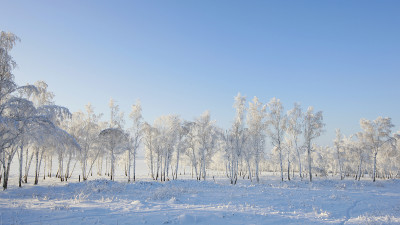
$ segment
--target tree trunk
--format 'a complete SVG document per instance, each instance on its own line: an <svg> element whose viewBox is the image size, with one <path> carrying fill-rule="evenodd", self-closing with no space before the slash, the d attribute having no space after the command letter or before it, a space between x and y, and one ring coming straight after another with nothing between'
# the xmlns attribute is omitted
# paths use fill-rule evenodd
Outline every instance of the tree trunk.
<svg viewBox="0 0 400 225"><path fill-rule="evenodd" d="M35 171L35 178L34 185L37 185L38 183L38 171L39 167L38 169L39 165L39 150L37 149L36 148L35 153L36 166Z"/></svg>
<svg viewBox="0 0 400 225"><path fill-rule="evenodd" d="M338 165L340 174L341 181L342 180L344 179L343 175L342 166L340 155L340 150L341 149L337 148Z"/></svg>
<svg viewBox="0 0 400 225"><path fill-rule="evenodd" d="M250 160L247 160L247 165L249 174L249 178L252 183L252 177L250 164Z"/></svg>
<svg viewBox="0 0 400 225"><path fill-rule="evenodd" d="M27 181L29 173L30 166L33 159L34 153L32 153L29 162L28 160L26 161L25 170L24 183L27 183ZM28 158L28 147L26 150L26 158Z"/></svg>
<svg viewBox="0 0 400 225"><path fill-rule="evenodd" d="M39 162L38 167L37 174L38 180L39 178L40 172L41 164L45 150L43 148L42 151L40 153Z"/></svg>
<svg viewBox="0 0 400 225"><path fill-rule="evenodd" d="M288 157L287 155L288 159L287 161L288 165L288 170L287 168L288 174L287 174L289 182L290 180L290 155L288 151Z"/></svg>
<svg viewBox="0 0 400 225"><path fill-rule="evenodd" d="M157 154L157 162L156 167L157 165L156 172L156 176L155 180L158 180L159 174L161 164L160 160L161 161L160 157L161 158L160 154Z"/></svg>
<svg viewBox="0 0 400 225"><path fill-rule="evenodd" d="M58 155L59 166L58 173L58 179L59 177L61 182L65 181L64 180L63 173L63 157L62 152L59 152Z"/></svg>
<svg viewBox="0 0 400 225"><path fill-rule="evenodd" d="M48 171L49 175L47 176L51 177L52 175L52 165L53 159L52 161L52 156L50 156L49 170L48 168L49 173Z"/></svg>
<svg viewBox="0 0 400 225"><path fill-rule="evenodd" d="M43 166L44 170L43 175L43 180L45 180L46 174L46 166L47 162L46 158L47 158L45 155L44 160L44 168Z"/></svg>
<svg viewBox="0 0 400 225"><path fill-rule="evenodd" d="M302 173L301 158L299 149L296 142L295 144L297 153L299 165L299 174L301 181L302 179Z"/></svg>
<svg viewBox="0 0 400 225"><path fill-rule="evenodd" d="M256 170L255 172L256 178L257 183L259 183L259 160L260 159L256 158L255 162L256 166L255 164Z"/></svg>
<svg viewBox="0 0 400 225"><path fill-rule="evenodd" d="M110 180L114 180L114 153L112 149L111 151L110 157L111 161L110 160L111 166L110 167L111 171L110 170L111 174Z"/></svg>
<svg viewBox="0 0 400 225"><path fill-rule="evenodd" d="M377 181L376 180L376 164L377 152L375 152L374 155L374 159L373 174L373 182Z"/></svg>
<svg viewBox="0 0 400 225"><path fill-rule="evenodd" d="M6 190L8 185L9 172L10 170L11 160L8 160L7 167L3 167L4 172L3 183L3 190ZM6 160L5 157L4 160Z"/></svg>
<svg viewBox="0 0 400 225"><path fill-rule="evenodd" d="M280 146L280 144L278 147L280 162L281 177L281 181L282 181L284 180L283 175L283 164L282 160L283 162L282 157L282 150Z"/></svg>
<svg viewBox="0 0 400 225"><path fill-rule="evenodd" d="M72 157L72 152L70 151L68 159L67 164L65 175L65 180L67 181L69 177L70 161L71 163Z"/></svg>
<svg viewBox="0 0 400 225"><path fill-rule="evenodd" d="M134 149L133 158L133 181L137 180L136 179L136 149Z"/></svg>
<svg viewBox="0 0 400 225"><path fill-rule="evenodd" d="M131 162L131 149L128 149L128 158L127 169L128 183L130 182L130 178L131 176L130 172L131 168L130 170Z"/></svg>
<svg viewBox="0 0 400 225"><path fill-rule="evenodd" d="M175 173L175 180L177 180L178 173L179 161L180 154L180 150L178 147L177 152L177 159Z"/></svg>
<svg viewBox="0 0 400 225"><path fill-rule="evenodd" d="M309 142L307 146L308 159L309 175L310 182L312 182L312 172L311 168L312 170L311 161L311 147Z"/></svg>
<svg viewBox="0 0 400 225"><path fill-rule="evenodd" d="M22 177L23 161L23 147L21 144L20 148L20 152L19 165L19 187L22 187Z"/></svg>
<svg viewBox="0 0 400 225"><path fill-rule="evenodd" d="M155 180L154 173L153 157L153 156L151 147L151 145L149 150L150 152L150 157L149 155L150 159L150 166L151 176L153 180Z"/></svg>

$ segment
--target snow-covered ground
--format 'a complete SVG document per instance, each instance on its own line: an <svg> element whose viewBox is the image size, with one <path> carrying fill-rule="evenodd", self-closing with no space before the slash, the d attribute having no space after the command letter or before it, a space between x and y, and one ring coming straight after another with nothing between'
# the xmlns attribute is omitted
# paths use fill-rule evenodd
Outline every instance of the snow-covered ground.
<svg viewBox="0 0 400 225"><path fill-rule="evenodd" d="M22 188L17 188L14 179L8 190L0 192L0 224L400 224L400 180L379 180L374 183L370 180L354 181L349 179L344 181L328 178L317 178L311 183L299 180L280 182L278 176L263 176L260 184L253 184L246 180L239 180L238 185L230 185L228 179L220 177L214 179L210 177L207 181L194 181L188 176L176 181L170 181L162 183L151 181L143 174L136 182L127 184L122 176L115 182L99 178L79 183L76 179L62 183L54 178L41 179L38 186L27 184Z"/></svg>

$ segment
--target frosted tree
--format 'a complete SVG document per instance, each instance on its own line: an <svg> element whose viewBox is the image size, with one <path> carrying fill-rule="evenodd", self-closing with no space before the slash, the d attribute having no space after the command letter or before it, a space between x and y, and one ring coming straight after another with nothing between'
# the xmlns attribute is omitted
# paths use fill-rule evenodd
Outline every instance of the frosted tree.
<svg viewBox="0 0 400 225"><path fill-rule="evenodd" d="M179 133L180 125L180 120L178 116L174 115L169 115L167 116L162 116L156 119L154 123L154 127L158 130L158 136L157 140L159 149L158 153L160 156L159 160L160 162L161 177L161 181L165 181L169 175L169 168L171 164L171 160L175 149L175 147Z"/></svg>
<svg viewBox="0 0 400 225"><path fill-rule="evenodd" d="M34 185L38 184L41 166L44 154L48 151L49 148L53 148L57 149L58 155L63 155L67 150L74 151L80 148L79 144L76 141L71 135L64 130L52 124L53 125L43 126L43 125L39 128L41 131L34 133L35 139L33 146L35 157L35 178ZM63 173L63 162L59 163L59 177L63 182L67 177ZM63 152L62 154L59 152Z"/></svg>
<svg viewBox="0 0 400 225"><path fill-rule="evenodd" d="M312 141L321 135L324 130L323 129L324 125L323 120L322 111L317 111L319 112L314 113L314 108L310 106L311 107L308 107L307 111L304 116L304 120L303 131L305 146L307 150L309 177L310 181L312 181L312 160L311 156L312 146Z"/></svg>
<svg viewBox="0 0 400 225"><path fill-rule="evenodd" d="M286 134L282 143L281 148L283 150L281 150L284 155L283 159L284 158L285 159L287 168L287 178L289 181L291 180L290 175L291 168L291 164L293 160L293 149L295 148L294 145L293 140L287 135Z"/></svg>
<svg viewBox="0 0 400 225"><path fill-rule="evenodd" d="M341 181L342 180L344 179L343 170L343 163L342 159L343 151L343 138L340 129L336 129L336 137L334 140L334 146L336 150L336 154L338 167L339 169Z"/></svg>
<svg viewBox="0 0 400 225"><path fill-rule="evenodd" d="M388 156L387 160L390 162L384 162L383 165L387 165L390 167L389 170L389 178L394 178L399 176L400 166L400 131L396 131L398 132L394 134L393 137L395 140L391 143L394 145L389 152L387 156Z"/></svg>
<svg viewBox="0 0 400 225"><path fill-rule="evenodd" d="M6 189L8 180L9 166L14 155L16 151L6 152L13 144L19 133L19 128L23 128L19 123L15 123L14 119L6 115L12 113L7 109L9 106L9 100L12 96L11 95L17 88L12 71L17 65L13 59L9 52L13 47L18 40L19 42L19 38L14 34L1 31L0 38L0 160L2 164L3 174L3 188Z"/></svg>
<svg viewBox="0 0 400 225"><path fill-rule="evenodd" d="M206 179L206 169L209 162L214 153L214 148L219 135L219 134L215 125L215 121L211 120L209 111L205 111L200 117L196 119L195 123L197 128L197 136L200 160L199 174L198 179L200 180L201 178Z"/></svg>
<svg viewBox="0 0 400 225"><path fill-rule="evenodd" d="M184 124L182 122L178 128L177 141L175 145L175 150L176 154L175 161L175 170L173 175L173 179L177 180L179 167L180 157L181 159L181 154L184 154L186 150L188 145L187 140L186 138L189 131L185 125Z"/></svg>
<svg viewBox="0 0 400 225"><path fill-rule="evenodd" d="M133 157L133 181L135 181L136 177L136 160L137 152L142 140L142 136L143 130L142 131L143 123L142 110L140 101L138 100L136 104L137 105L132 105L132 110L129 116L132 121L132 126L130 130L128 150L128 182L130 182L131 161L131 157Z"/></svg>
<svg viewBox="0 0 400 225"><path fill-rule="evenodd" d="M117 156L121 154L128 149L128 137L123 129L124 123L124 113L120 112L119 105L117 105L115 101L111 98L109 102L110 114L110 119L108 123L109 129L105 129L100 132L99 138L101 143L107 143L103 146L103 150L108 153L109 158L110 162L110 173L107 173L111 176L111 180L114 180L115 166L116 155ZM107 159L106 157L106 171L107 169Z"/></svg>
<svg viewBox="0 0 400 225"><path fill-rule="evenodd" d="M8 183L8 179L12 160L17 152L21 147L21 145L23 149L24 143L22 139L21 139L24 134L27 134L27 124L31 122L33 118L32 117L35 109L30 101L22 99L16 98L12 98L6 103L7 107L3 110L1 119L0 124L0 161L2 165L3 173L3 188L7 190Z"/></svg>
<svg viewBox="0 0 400 225"><path fill-rule="evenodd" d="M71 119L72 115L69 110L69 109L61 106L53 105L42 105L44 106L40 106L37 110L39 116L45 117L55 126L62 130L61 128L65 120ZM65 145L57 145L61 147L58 147L54 149L56 150L58 157L58 171L57 176L61 179L59 180L64 181L65 177L64 176L64 158L66 153L68 153L66 147L65 149ZM68 136L68 137L69 138L74 139L72 136ZM66 132L63 129L62 133ZM67 138L65 135L61 135L66 138Z"/></svg>
<svg viewBox="0 0 400 225"><path fill-rule="evenodd" d="M71 133L77 140L81 147L77 154L77 158L81 165L81 174L83 180L87 180L88 176L92 171L93 166L101 153L101 148L99 145L99 134L101 130L100 126L99 121L102 115L100 114L95 114L92 106L90 103L86 105L86 113L80 112L73 113L72 120L72 125Z"/></svg>
<svg viewBox="0 0 400 225"><path fill-rule="evenodd" d="M314 173L320 176L327 176L329 171L332 169L333 162L334 162L331 157L333 154L332 155L333 150L331 147L327 146L320 146L314 143L313 142L312 147L313 151L311 153L311 157Z"/></svg>
<svg viewBox="0 0 400 225"><path fill-rule="evenodd" d="M37 94L38 89L32 85L22 86L20 87L15 83L12 71L17 65L9 53L19 39L17 36L11 33L2 31L0 35L0 159L3 171L3 189L7 188L11 162L18 149L21 150L21 144L25 146L26 142L22 142L22 135L28 133L26 126L34 121L37 117L35 108L32 102L24 97L34 94ZM20 160L20 166L23 159L21 154L19 154Z"/></svg>
<svg viewBox="0 0 400 225"><path fill-rule="evenodd" d="M31 94L31 99L36 107L40 107L46 105L53 105L54 103L53 99L54 97L54 93L47 90L48 86L46 82L42 81L38 81L33 85L39 90L32 95Z"/></svg>
<svg viewBox="0 0 400 225"><path fill-rule="evenodd" d="M299 146L299 139L302 132L302 117L303 119L302 111L299 104L295 103L293 109L292 109L287 112L287 129L288 141L297 154L297 157L299 169L299 175L302 180L302 167L300 149L301 151L301 146ZM289 172L289 167L288 170Z"/></svg>
<svg viewBox="0 0 400 225"><path fill-rule="evenodd" d="M267 115L267 121L268 127L267 132L271 140L272 144L276 148L279 153L280 166L281 174L281 180L283 181L283 169L282 146L282 142L283 144L287 123L287 117L284 113L282 104L278 98L277 100L274 96L274 98L272 98L268 104L269 111Z"/></svg>
<svg viewBox="0 0 400 225"><path fill-rule="evenodd" d="M2 116L5 107L7 106L6 101L10 96L18 87L14 80L14 76L12 71L17 65L12 56L8 53L20 39L15 35L13 33L1 31L0 36L0 115Z"/></svg>
<svg viewBox="0 0 400 225"><path fill-rule="evenodd" d="M191 166L192 170L192 179L194 174L195 175L197 180L198 178L198 161L197 159L199 158L198 153L197 129L196 123L194 122L189 121L185 121L184 126L187 131L186 133L186 137L187 149L186 154L190 161ZM194 173L193 172L194 169Z"/></svg>
<svg viewBox="0 0 400 225"><path fill-rule="evenodd" d="M236 112L235 114L235 118L230 131L229 137L226 138L227 144L230 148L228 148L228 156L226 157L230 159L230 178L231 184L236 184L238 175L239 165L239 160L241 159L242 155L245 145L246 138L245 131L245 114L246 108L245 106L246 98L239 93L235 97L233 106ZM250 157L251 153L248 153L249 157ZM251 173L250 176L251 178Z"/></svg>
<svg viewBox="0 0 400 225"><path fill-rule="evenodd" d="M153 180L156 180L155 171L155 167L154 165L156 160L154 158L156 155L155 151L156 145L155 141L156 143L157 130L149 124L146 121L143 125L143 133L145 152L146 161L150 171L150 174Z"/></svg>
<svg viewBox="0 0 400 225"><path fill-rule="evenodd" d="M58 126L62 126L64 119L70 117L70 113L66 108L62 107L55 106L53 101L54 93L48 91L48 86L46 82L42 81L38 81L33 84L38 89L32 94L27 96L29 100L31 100L39 111L39 114L48 118L51 122L56 124ZM31 150L36 150L31 153L31 159L40 150L38 149L31 148ZM57 111L63 111L67 117L60 117ZM42 152L44 154L50 154L49 147L47 150ZM27 147L26 152L27 158L29 152ZM29 168L27 169L26 177L27 179ZM58 151L59 153L59 148Z"/></svg>
<svg viewBox="0 0 400 225"><path fill-rule="evenodd" d="M206 179L206 169L211 160L212 157L215 152L216 143L218 139L219 135L218 129L215 126L215 121L211 120L209 111L205 111L204 113L193 122L186 122L185 126L187 130L186 137L187 149L186 153L189 158L197 180Z"/></svg>
<svg viewBox="0 0 400 225"><path fill-rule="evenodd" d="M249 148L251 148L254 156L255 172L256 181L259 182L259 165L261 159L264 154L265 142L266 137L265 134L265 129L266 109L266 105L264 105L259 101L257 97L254 97L252 102L249 102L249 106L247 115L248 133L248 138ZM250 174L250 167L249 172Z"/></svg>
<svg viewBox="0 0 400 225"><path fill-rule="evenodd" d="M118 128L109 128L102 130L99 135L100 140L104 149L109 153L110 161L110 180L114 180L115 176L115 161L117 156L122 153L127 149L128 141L128 136L122 129Z"/></svg>
<svg viewBox="0 0 400 225"><path fill-rule="evenodd" d="M13 97L8 100L4 106L8 106L3 110L3 116L5 116L4 112L5 113L12 117L7 119L16 119L20 125L18 134L14 143L13 148L7 150L12 150L19 149L18 159L19 157L19 187L22 187L22 182L23 154L24 149L28 150L28 146L32 138L32 134L36 132L35 128L38 122L42 122L46 118L37 117L35 116L36 112L36 109L31 101L28 100L31 96L37 94L38 90L35 86L29 85L30 88L17 88L18 92L17 97ZM13 151L8 151L8 158L11 159L13 158Z"/></svg>
<svg viewBox="0 0 400 225"><path fill-rule="evenodd" d="M124 119L124 113L122 112L120 112L119 105L117 105L115 101L111 98L109 102L110 114L109 128L116 128L123 129L123 126L125 122Z"/></svg>
<svg viewBox="0 0 400 225"><path fill-rule="evenodd" d="M360 125L363 130L363 134L366 141L367 146L372 150L373 162L373 172L372 176L374 183L376 178L376 167L377 157L378 153L385 149L385 145L390 146L392 141L395 140L391 136L391 130L394 126L391 121L391 118L385 117L379 117L373 121L365 119L360 119Z"/></svg>
<svg viewBox="0 0 400 225"><path fill-rule="evenodd" d="M370 151L369 147L367 145L365 137L362 132L359 132L354 135L352 135L348 138L344 138L343 141L345 147L349 152L351 157L354 158L356 163L357 169L352 171L356 171L355 174L355 178L356 180L360 180L361 176L362 176L363 164L367 159Z"/></svg>
<svg viewBox="0 0 400 225"><path fill-rule="evenodd" d="M53 137L54 132L56 127L52 126L54 127L39 127L33 135L34 139L31 144L31 148L34 150L32 154L34 155L35 159L35 175L34 184L37 185L39 181L40 170L43 157L46 151L46 147L49 147L50 143L50 138ZM53 133L48 133L49 131Z"/></svg>

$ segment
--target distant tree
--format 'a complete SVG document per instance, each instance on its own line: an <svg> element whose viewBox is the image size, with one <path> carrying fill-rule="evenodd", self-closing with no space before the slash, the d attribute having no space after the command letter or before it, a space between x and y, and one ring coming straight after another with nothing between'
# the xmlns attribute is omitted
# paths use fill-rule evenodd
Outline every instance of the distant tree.
<svg viewBox="0 0 400 225"><path fill-rule="evenodd" d="M360 125L363 130L363 134L366 141L367 146L372 150L373 162L373 172L372 176L374 183L376 178L376 167L377 157L378 153L385 149L385 145L390 146L394 140L391 136L391 130L394 126L391 121L391 118L385 117L379 117L373 121L362 119L360 121Z"/></svg>
<svg viewBox="0 0 400 225"><path fill-rule="evenodd" d="M215 125L215 121L211 120L209 111L205 111L200 117L196 118L194 122L185 122L186 136L186 146L187 148L186 153L190 160L192 168L195 172L196 178L198 180L204 179L205 181L207 175L206 170L216 150L216 145L219 135L218 129Z"/></svg>
<svg viewBox="0 0 400 225"><path fill-rule="evenodd" d="M282 145L284 138L287 125L287 117L284 113L282 104L279 99L273 98L272 98L270 102L268 104L269 111L267 115L268 119L267 121L268 125L268 127L267 132L271 140L272 144L276 148L279 153L280 166L281 174L281 179L283 182L283 166L282 149Z"/></svg>
<svg viewBox="0 0 400 225"><path fill-rule="evenodd" d="M101 130L100 122L101 114L95 114L92 106L90 103L86 105L86 112L79 112L73 113L72 120L72 125L71 133L77 140L81 147L77 154L77 158L81 165L81 172L83 180L87 180L88 176L92 171L93 166L99 157L101 153L101 149L99 141L99 134Z"/></svg>
<svg viewBox="0 0 400 225"><path fill-rule="evenodd" d="M124 124L125 122L124 117L124 113L122 112L120 112L119 105L117 105L115 101L111 98L109 102L110 114L109 128L116 128L123 129Z"/></svg>
<svg viewBox="0 0 400 225"><path fill-rule="evenodd" d="M257 97L254 97L252 102L249 102L249 107L247 115L248 132L249 138L248 136L249 149L251 147L254 158L255 167L255 171L256 181L259 182L259 168L260 160L264 153L265 143L266 139L265 132L266 126L265 122L266 116L266 105L264 105L259 101ZM250 164L249 166L249 174L250 172Z"/></svg>
<svg viewBox="0 0 400 225"><path fill-rule="evenodd" d="M357 134L351 136L350 138L344 139L344 143L346 147L351 155L352 158L356 159L356 162L358 162L358 164L354 163L357 167L357 169L352 171L356 171L355 176L356 181L357 180L361 180L360 179L362 175L363 165L363 163L367 160L370 149L367 146L365 137L362 132L355 133Z"/></svg>
<svg viewBox="0 0 400 225"><path fill-rule="evenodd" d="M185 123L180 122L180 126L178 128L177 141L175 145L176 159L175 157L176 162L174 174L173 179L177 180L179 167L179 163L181 158L181 154L184 154L186 151L188 144L187 139L187 135L189 131L188 127L185 126Z"/></svg>
<svg viewBox="0 0 400 225"><path fill-rule="evenodd" d="M336 150L336 154L338 167L339 169L341 181L342 180L344 179L343 168L342 154L343 148L343 138L340 129L336 129L336 137L334 140L334 146Z"/></svg>
<svg viewBox="0 0 400 225"><path fill-rule="evenodd" d="M212 157L215 152L215 144L218 139L219 135L218 131L215 125L215 121L211 120L209 111L205 111L201 116L196 119L195 123L196 125L198 146L199 156L200 161L199 162L199 174L198 179L199 181L202 177L204 181L206 178L206 169L208 164Z"/></svg>
<svg viewBox="0 0 400 225"><path fill-rule="evenodd" d="M63 142L60 141L55 149L57 153L58 157L58 172L57 174L61 181L65 181L64 170L64 163L65 155L68 154L68 145L64 144L64 138L66 143L72 143L76 144L75 139L64 130L61 128L66 120L70 119L72 116L68 108L60 106L54 105L44 105L37 108L38 115L46 118L55 126L62 131L59 133L54 133L55 136L60 135L63 140ZM72 140L71 142L68 140Z"/></svg>
<svg viewBox="0 0 400 225"><path fill-rule="evenodd" d="M287 113L287 130L288 140L290 147L294 149L297 154L298 163L299 167L299 175L302 180L302 167L300 149L301 151L301 146L299 146L299 139L302 132L302 119L303 117L301 109L299 104L295 103L293 109L289 110ZM288 174L290 169L289 166L289 162L288 164Z"/></svg>
<svg viewBox="0 0 400 225"><path fill-rule="evenodd" d="M307 111L304 116L304 121L303 130L305 145L307 152L308 163L309 177L310 181L312 181L312 160L311 156L312 146L312 141L321 135L324 130L323 129L324 125L323 120L322 111L320 111L316 113L314 113L314 108L310 106L311 107L308 107Z"/></svg>
<svg viewBox="0 0 400 225"><path fill-rule="evenodd" d="M226 143L230 148L227 149L229 155L226 157L231 160L229 164L230 164L230 178L231 184L236 184L238 176L239 170L239 164L241 157L243 157L242 153L245 149L246 140L245 127L245 118L246 106L245 108L246 97L238 93L235 97L233 106L236 112L234 121L231 128L230 133L226 141L230 143ZM251 156L251 152L247 155Z"/></svg>
<svg viewBox="0 0 400 225"><path fill-rule="evenodd" d="M198 162L199 154L198 150L197 131L197 126L195 122L189 121L185 121L184 125L186 130L187 130L186 136L186 140L187 146L186 154L189 159L191 165L192 171L192 179L194 174L197 180L198 178L198 172L199 174L198 167Z"/></svg>
<svg viewBox="0 0 400 225"><path fill-rule="evenodd" d="M115 175L115 163L116 157L122 153L129 148L128 144L129 138L128 134L123 130L124 122L125 124L124 117L124 113L120 112L119 105L117 105L115 101L111 98L109 102L110 114L110 119L108 123L108 129L101 130L99 137L102 144L105 152L108 152L110 159L110 171L109 175L111 176L111 180L113 180ZM107 164L107 158L106 160L106 166Z"/></svg>
<svg viewBox="0 0 400 225"><path fill-rule="evenodd" d="M115 161L117 156L122 153L127 149L128 140L128 136L122 129L118 128L109 128L102 130L99 135L100 140L105 150L109 153L110 161L110 179L114 181L115 175Z"/></svg>
<svg viewBox="0 0 400 225"><path fill-rule="evenodd" d="M138 100L136 104L137 105L132 105L132 110L129 117L132 121L132 126L130 129L129 135L128 150L128 182L130 182L131 161L131 157L133 157L133 181L135 181L136 177L136 160L137 152L142 140L143 128L143 121L141 104L139 100Z"/></svg>
<svg viewBox="0 0 400 225"><path fill-rule="evenodd" d="M144 141L145 153L146 161L150 171L151 176L153 180L156 180L155 171L155 167L154 165L156 161L154 158L156 155L155 150L156 152L156 142L157 130L149 124L146 121L143 125L143 135Z"/></svg>
<svg viewBox="0 0 400 225"><path fill-rule="evenodd" d="M174 148L176 144L179 133L180 125L180 120L178 116L174 115L169 115L167 116L162 116L157 118L154 123L154 127L157 129L158 133L157 139L159 151L157 151L160 169L161 181L165 181L169 175L169 169L171 164L171 160L175 149Z"/></svg>

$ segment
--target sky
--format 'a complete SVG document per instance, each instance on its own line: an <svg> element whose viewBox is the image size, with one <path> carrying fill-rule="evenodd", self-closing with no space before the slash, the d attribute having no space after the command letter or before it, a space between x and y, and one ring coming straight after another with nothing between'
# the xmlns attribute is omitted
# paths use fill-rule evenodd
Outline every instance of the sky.
<svg viewBox="0 0 400 225"><path fill-rule="evenodd" d="M255 95L265 104L274 96L282 101L286 110L291 109L295 102L299 102L304 110L313 105L316 111L323 111L326 132L318 140L319 144L330 145L335 136L335 129L339 128L347 135L360 131L359 120L363 118L372 120L380 116L391 117L396 131L400 129L400 90L400 1L212 1L40 1L12 1L6 0L1 3L0 30L14 32L22 40L11 52L19 67L14 71L16 82L21 85L41 80L47 82L50 91L54 92L56 104L68 107L72 112L81 110L90 102L98 113L104 113L104 120L108 119L108 103L111 97L120 105L121 110L128 114L138 98L142 102L144 120L150 122L161 115L178 114L184 119L192 120L208 109L219 126L228 129L234 119L233 98L239 91L250 101Z"/></svg>

